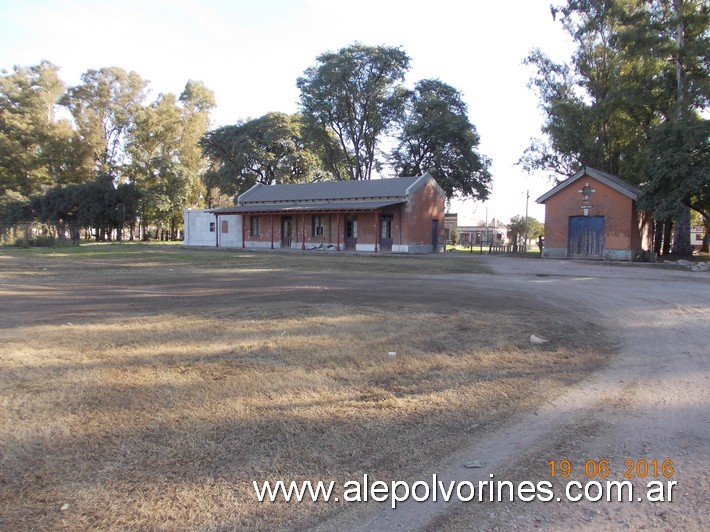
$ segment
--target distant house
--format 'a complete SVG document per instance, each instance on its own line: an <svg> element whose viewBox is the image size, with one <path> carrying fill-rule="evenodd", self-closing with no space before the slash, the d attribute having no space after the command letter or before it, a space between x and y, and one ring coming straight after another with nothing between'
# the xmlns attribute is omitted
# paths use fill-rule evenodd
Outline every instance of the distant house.
<svg viewBox="0 0 710 532"><path fill-rule="evenodd" d="M703 242L705 234L705 228L702 224L697 226L691 226L691 232L690 230L691 240L691 245L694 251L699 251L702 247Z"/></svg>
<svg viewBox="0 0 710 532"><path fill-rule="evenodd" d="M479 245L489 246L491 245L498 247L507 245L507 225L494 219L490 223L471 226L458 226L459 242L464 247Z"/></svg>
<svg viewBox="0 0 710 532"><path fill-rule="evenodd" d="M617 177L586 166L581 170L535 200L545 205L545 236L542 256L548 258L586 258L612 260L634 260L643 250L652 248L649 227L645 216L639 212L636 203L640 195L639 189Z"/></svg>
<svg viewBox="0 0 710 532"><path fill-rule="evenodd" d="M444 221L445 231L445 239L447 243L452 243L452 234L458 232L458 213L446 213Z"/></svg>
<svg viewBox="0 0 710 532"><path fill-rule="evenodd" d="M305 250L345 250L402 253L421 253L440 252L444 250L444 223L445 193L429 173L420 176L358 181L337 181L303 184L265 186L257 185L238 197L235 206L197 211L185 211L185 245L255 248L287 248Z"/></svg>

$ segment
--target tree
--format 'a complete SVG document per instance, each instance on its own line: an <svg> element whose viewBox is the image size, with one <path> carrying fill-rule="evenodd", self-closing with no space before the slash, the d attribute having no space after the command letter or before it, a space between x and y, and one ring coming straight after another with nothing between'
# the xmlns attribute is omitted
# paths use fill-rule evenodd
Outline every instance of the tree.
<svg viewBox="0 0 710 532"><path fill-rule="evenodd" d="M383 135L388 132L403 109L407 92L400 85L409 67L409 57L401 48L381 46L367 46L357 43L335 52L328 52L318 56L316 65L307 69L297 81L297 85L301 92L301 106L304 119L324 140L330 132L337 138L339 155L345 159L348 178L353 180L370 179L374 170L379 169L378 145ZM338 173L338 167L334 166L330 169L338 180L347 177Z"/></svg>
<svg viewBox="0 0 710 532"><path fill-rule="evenodd" d="M708 30L710 13L706 3L699 0L568 0L565 5L552 8L553 16L557 16L578 45L570 65L554 63L537 50L526 61L539 69L531 84L538 90L546 119L542 130L547 139L534 141L520 160L527 171L550 170L566 176L583 165L590 165L618 175L639 186L644 193L643 204L654 212L657 222L657 235L665 235L666 249L672 223L676 226L675 252L689 245L689 215L686 205L703 195L701 180L684 176L697 175L699 161L689 163L695 156L685 157L664 148L669 142L683 153L698 153L698 138L693 132L703 111L707 109L710 86L708 82L710 40ZM690 165L683 168L675 166L681 160ZM662 240L658 239L654 247L660 250ZM688 123L668 126L671 121ZM666 162L659 160L660 153L665 154ZM685 141L677 137L682 130Z"/></svg>
<svg viewBox="0 0 710 532"><path fill-rule="evenodd" d="M544 225L535 218L531 217L519 216L512 217L507 227L509 234L509 238L514 244L514 251L517 251L519 245L524 239L527 234L527 241L537 239L544 234ZM523 245L527 245L526 241Z"/></svg>
<svg viewBox="0 0 710 532"><path fill-rule="evenodd" d="M577 43L577 49L569 65L555 63L539 50L532 51L524 62L538 70L530 84L538 93L545 119L542 129L545 139L534 139L520 161L527 171L551 172L565 178L584 165L595 167L638 184L642 178L640 158L647 135L656 120L659 96L656 91L644 91L642 79L650 73L619 45L630 30L629 2L601 0L568 0L566 5L552 8L553 17L559 16L564 27Z"/></svg>
<svg viewBox="0 0 710 532"><path fill-rule="evenodd" d="M489 170L490 161L477 151L480 140L475 128L470 122L467 115L467 107L456 89L438 80L423 80L418 82L408 101L406 113L402 116L401 129L397 138L399 143L392 153L393 165L398 176L419 175L427 171L433 174L449 199L456 195L484 201L489 197L491 177Z"/></svg>
<svg viewBox="0 0 710 532"><path fill-rule="evenodd" d="M130 240L134 240L135 229L138 219L143 198L143 193L138 189L134 183L121 183L116 188L116 203L114 210L116 220L116 224L119 229L118 238L123 241L126 226L129 226L129 235Z"/></svg>
<svg viewBox="0 0 710 532"><path fill-rule="evenodd" d="M131 162L126 168L126 173L141 194L141 217L144 237L147 237L148 224L156 224L158 237L163 227L168 227L168 234L171 239L177 239L184 206L196 206L204 189L202 175L206 167L200 147L200 140L209 126L209 112L214 106L214 94L200 82L189 81L179 99L171 93L160 95L155 102L137 111L132 125L128 128L126 150Z"/></svg>
<svg viewBox="0 0 710 532"><path fill-rule="evenodd" d="M138 111L128 133L127 153L130 157L131 163L125 169L131 181L144 194L140 211L144 238L148 238L147 229L150 224L156 224L159 232L162 226L172 225L175 208L182 209L187 200L189 183L188 171L180 166L180 153L182 129L183 125L181 111L174 94L164 94L151 104Z"/></svg>
<svg viewBox="0 0 710 532"><path fill-rule="evenodd" d="M710 33L708 29L710 22L710 10L707 4L691 0L675 0L661 3L661 7L670 10L670 36L667 40L673 53L675 69L675 80L676 96L671 128L661 125L653 139L669 140L680 152L664 151L666 161L649 165L650 180L658 180L659 172L664 172L666 180L671 181L678 205L672 251L675 255L692 255L690 236L690 209L692 204L701 205L699 212L707 218L708 210L701 206L706 202L710 169L708 150L708 120L701 120L694 124L694 111L707 105L710 94L707 81L710 70ZM668 201L665 195L651 195L657 203ZM667 150L668 144L664 143L658 150ZM653 191L652 187L645 187L648 192Z"/></svg>
<svg viewBox="0 0 710 532"><path fill-rule="evenodd" d="M32 217L28 199L24 196L17 192L12 190L5 190L0 197L0 224L13 224L19 222L29 221ZM5 230L3 225L0 230Z"/></svg>
<svg viewBox="0 0 710 532"><path fill-rule="evenodd" d="M710 121L692 117L681 121L672 120L659 126L650 139L647 171L648 179L642 186L643 195L640 200L640 207L650 211L655 218L660 220L675 219L686 216L686 211L691 208L702 216L705 224L710 220ZM673 249L674 254L686 255L691 254L689 238L685 245ZM676 232L675 242L683 237ZM686 222L689 227L690 223L689 217Z"/></svg>
<svg viewBox="0 0 710 532"><path fill-rule="evenodd" d="M16 191L26 197L40 193L55 184L74 180L82 172L81 149L68 122L55 120L55 108L64 90L64 85L58 76L58 67L44 60L38 65L25 68L16 65L11 73L3 72L0 82L0 189Z"/></svg>
<svg viewBox="0 0 710 532"><path fill-rule="evenodd" d="M452 228L449 234L449 237L451 241L452 245L456 246L458 242L458 232L456 228Z"/></svg>
<svg viewBox="0 0 710 532"><path fill-rule="evenodd" d="M126 133L132 125L144 99L147 82L134 72L128 72L116 66L97 70L92 69L83 74L81 84L70 88L62 99L62 104L68 108L72 115L82 141L89 148L94 165L95 175L104 174L113 174L120 170L124 159L124 143Z"/></svg>
<svg viewBox="0 0 710 532"><path fill-rule="evenodd" d="M202 82L189 80L179 98L182 109L182 132L178 149L181 163L183 168L187 173L189 183L187 201L184 206L198 206L201 202L201 197L205 191L202 179L207 169L207 161L203 155L200 143L202 138L209 129L210 123L210 112L216 106L216 102L213 91L207 88Z"/></svg>
<svg viewBox="0 0 710 532"><path fill-rule="evenodd" d="M319 180L330 177L324 170L317 155L308 144L303 134L303 125L299 116L280 113L270 113L262 117L235 125L222 127L207 133L201 141L203 152L212 162L210 175L211 183L219 187L222 192L233 195L246 191L257 183L268 185Z"/></svg>

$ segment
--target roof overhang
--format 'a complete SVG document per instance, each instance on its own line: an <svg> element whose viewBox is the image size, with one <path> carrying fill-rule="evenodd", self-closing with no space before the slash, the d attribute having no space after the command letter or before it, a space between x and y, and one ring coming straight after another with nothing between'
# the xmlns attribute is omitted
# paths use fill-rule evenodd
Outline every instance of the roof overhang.
<svg viewBox="0 0 710 532"><path fill-rule="evenodd" d="M340 202L329 202L295 203L288 202L273 204L259 204L237 205L231 207L227 207L212 209L207 211L217 215L242 214L284 214L313 212L322 213L365 212L369 212L383 208L404 203L407 201L403 199L393 199L384 201Z"/></svg>
<svg viewBox="0 0 710 532"><path fill-rule="evenodd" d="M535 200L538 203L542 204L548 199L576 181L582 177L587 176L601 182L625 196L635 201L640 197L640 190L617 177L594 169L589 167L585 167Z"/></svg>

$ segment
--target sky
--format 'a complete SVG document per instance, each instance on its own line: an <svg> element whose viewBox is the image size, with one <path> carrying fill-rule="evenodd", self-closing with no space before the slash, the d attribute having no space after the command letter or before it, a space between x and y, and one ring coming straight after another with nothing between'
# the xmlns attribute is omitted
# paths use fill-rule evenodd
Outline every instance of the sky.
<svg viewBox="0 0 710 532"><path fill-rule="evenodd" d="M69 86L76 85L86 70L114 66L134 71L149 82L150 94L180 93L188 80L199 80L216 93L217 107L211 115L214 128L273 112L295 113L298 109L297 79L325 51L336 51L355 42L401 47L412 59L405 85L411 88L419 79L436 78L460 90L481 140L479 151L492 160L493 191L488 202L454 201L450 210L459 214L459 226L495 218L507 223L514 215L524 215L527 203L529 215L544 221L544 208L533 201L554 185L545 175L528 175L516 164L533 137L539 137L543 119L536 94L526 86L534 70L521 61L535 47L559 62L569 59L573 48L571 40L550 14L550 0L509 0L502 2L475 0L440 0L420 3L410 0L64 0L0 0L0 69L10 70L14 65L29 66L46 59L60 67L60 77Z"/></svg>

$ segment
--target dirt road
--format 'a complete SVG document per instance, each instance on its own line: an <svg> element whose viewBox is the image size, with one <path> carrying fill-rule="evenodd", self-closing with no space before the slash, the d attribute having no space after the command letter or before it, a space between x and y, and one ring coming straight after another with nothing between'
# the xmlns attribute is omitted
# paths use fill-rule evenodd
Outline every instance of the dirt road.
<svg viewBox="0 0 710 532"><path fill-rule="evenodd" d="M603 329L588 332L615 336L622 347L610 365L573 388L569 393L537 411L536 415L516 420L487 437L485 441L448 460L448 466L437 475L445 482L466 480L474 482L491 479L537 482L550 479L549 461L570 460L575 473L566 480L588 481L584 469L586 460L609 460L612 478L622 480L628 469L633 468L634 502L555 502L478 503L405 502L393 510L380 508L370 515L363 511L338 525L357 530L509 529L588 530L649 529L707 530L710 525L710 506L707 502L710 468L710 274L568 261L516 260L496 256L483 258L496 273L489 279L499 292L523 293L552 302L561 311L587 309ZM640 461L650 464L673 460L675 486L672 502L638 502L637 495L645 495L647 481L668 481L662 474L635 470ZM485 461L485 468L467 469L462 465L471 460ZM555 496L562 495L564 483L555 480ZM468 278L480 288L482 276Z"/></svg>

